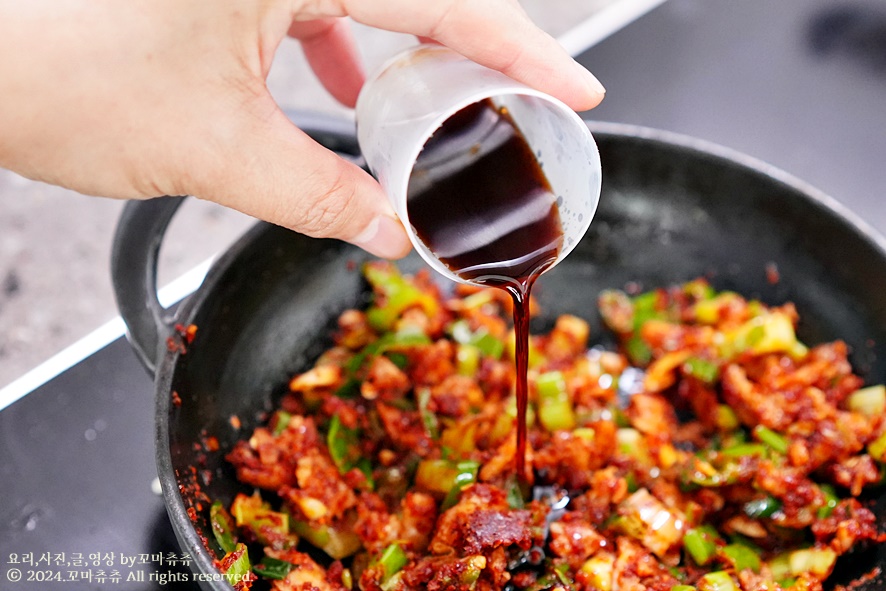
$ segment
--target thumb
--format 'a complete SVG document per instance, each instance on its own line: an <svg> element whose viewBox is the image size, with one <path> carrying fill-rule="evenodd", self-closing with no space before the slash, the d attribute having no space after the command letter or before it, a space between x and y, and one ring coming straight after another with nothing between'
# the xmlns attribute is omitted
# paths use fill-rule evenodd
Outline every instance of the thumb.
<svg viewBox="0 0 886 591"><path fill-rule="evenodd" d="M379 184L366 172L318 144L290 121L274 104L268 117L257 117L246 114L235 128L240 128L222 143L229 145L226 156L217 163L223 169L206 183L198 197L207 198L250 215L310 236L343 239L375 255L385 258L400 258L409 252L411 245L403 227Z"/></svg>

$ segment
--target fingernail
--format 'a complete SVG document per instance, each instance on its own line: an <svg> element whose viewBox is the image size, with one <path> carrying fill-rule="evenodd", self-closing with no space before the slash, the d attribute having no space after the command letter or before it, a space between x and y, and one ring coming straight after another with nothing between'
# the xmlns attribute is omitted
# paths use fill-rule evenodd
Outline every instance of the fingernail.
<svg viewBox="0 0 886 591"><path fill-rule="evenodd" d="M586 68L578 62L573 60L577 67L581 71L580 75L590 93L601 97L606 94L606 89L598 79Z"/></svg>
<svg viewBox="0 0 886 591"><path fill-rule="evenodd" d="M412 246L402 225L396 220L385 215L381 215L373 219L366 228L350 242L377 256L388 259L398 259L408 254Z"/></svg>

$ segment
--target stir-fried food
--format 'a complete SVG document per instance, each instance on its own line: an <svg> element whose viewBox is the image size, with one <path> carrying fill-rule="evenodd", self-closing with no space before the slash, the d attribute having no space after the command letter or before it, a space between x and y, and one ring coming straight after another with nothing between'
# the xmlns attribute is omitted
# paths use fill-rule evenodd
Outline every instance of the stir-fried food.
<svg viewBox="0 0 886 591"><path fill-rule="evenodd" d="M257 492L238 495L229 507L213 504L211 520L223 557L219 566L248 588L255 573L277 590L430 590L765 591L821 589L841 554L881 539L874 514L856 497L881 482L886 451L886 388L864 385L849 365L846 345L838 341L808 348L796 339L797 312L791 304L770 307L732 293L715 293L704 280L633 296L615 290L601 294L598 304L604 322L619 338L620 352L589 348L589 322L574 316L560 316L547 334L530 338L527 474L515 475L514 333L506 319L511 302L504 292L460 287L454 296L444 296L425 274L407 278L388 263L369 263L363 270L374 294L369 308L341 313L333 344L308 371L294 376L274 416L228 454L240 480Z"/></svg>

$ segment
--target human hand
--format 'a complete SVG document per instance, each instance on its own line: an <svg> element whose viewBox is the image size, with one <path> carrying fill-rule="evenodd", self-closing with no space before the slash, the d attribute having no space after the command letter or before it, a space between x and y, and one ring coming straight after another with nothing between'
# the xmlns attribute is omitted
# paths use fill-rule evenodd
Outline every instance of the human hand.
<svg viewBox="0 0 886 591"><path fill-rule="evenodd" d="M288 35L299 40L314 71L335 99L353 107L364 77L344 15L368 25L431 39L556 97L577 110L590 109L603 99L603 87L550 37L533 25L515 0L443 0L425 3L412 0L230 0L224 3L194 0L29 0L0 0L0 79L4 88L0 111L0 164L31 178L60 185L89 194L125 199L187 194L208 199L308 235L345 239L381 257L396 258L408 252L410 243L379 185L366 173L315 143L286 118L264 85L278 44Z"/></svg>

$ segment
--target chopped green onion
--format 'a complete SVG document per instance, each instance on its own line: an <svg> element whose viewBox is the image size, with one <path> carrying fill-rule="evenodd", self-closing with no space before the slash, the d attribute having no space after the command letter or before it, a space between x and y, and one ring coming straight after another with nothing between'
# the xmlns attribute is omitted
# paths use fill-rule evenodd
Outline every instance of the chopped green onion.
<svg viewBox="0 0 886 591"><path fill-rule="evenodd" d="M255 565L252 569L255 573L265 578L279 580L285 579L294 566L288 562L267 556L265 556L259 564Z"/></svg>
<svg viewBox="0 0 886 591"><path fill-rule="evenodd" d="M886 430L875 440L867 445L868 452L873 459L880 462L886 462Z"/></svg>
<svg viewBox="0 0 886 591"><path fill-rule="evenodd" d="M364 275L372 286L375 293L382 296L382 306L375 303L367 310L366 315L369 324L377 331L383 332L393 328L397 320L404 311L415 306L421 306L429 316L435 314L438 308L436 300L430 295L420 290L414 283L402 276L395 266L389 263L379 261L365 264L363 268Z"/></svg>
<svg viewBox="0 0 886 591"><path fill-rule="evenodd" d="M567 575L569 568L569 563L562 563L560 564L555 564L552 569L553 573L557 578L561 584L567 588L571 588L573 581Z"/></svg>
<svg viewBox="0 0 886 591"><path fill-rule="evenodd" d="M739 591L739 588L727 571L715 571L702 576L698 581L697 587L699 591Z"/></svg>
<svg viewBox="0 0 886 591"><path fill-rule="evenodd" d="M813 548L797 550L790 553L789 562L792 574L797 575L805 572L809 572L821 579L826 578L831 572L836 561L837 555L835 551L828 547L823 548Z"/></svg>
<svg viewBox="0 0 886 591"><path fill-rule="evenodd" d="M753 431L754 437L775 451L783 454L787 453L789 445L787 438L780 434L762 425L757 425Z"/></svg>
<svg viewBox="0 0 886 591"><path fill-rule="evenodd" d="M462 303L465 309L476 309L494 302L495 298L494 293L494 289L485 289L483 290L463 298Z"/></svg>
<svg viewBox="0 0 886 591"><path fill-rule="evenodd" d="M634 313L633 318L633 327L636 332L643 324L649 320L663 318L664 314L657 308L661 299L659 290L655 290L638 295L632 299Z"/></svg>
<svg viewBox="0 0 886 591"><path fill-rule="evenodd" d="M470 344L472 344L479 349L482 354L497 359L501 357L504 350L504 342L484 330L482 330L475 333L473 338Z"/></svg>
<svg viewBox="0 0 886 591"><path fill-rule="evenodd" d="M587 578L592 587L601 591L611 591L615 559L614 555L606 553L598 553L584 562L580 569Z"/></svg>
<svg viewBox="0 0 886 591"><path fill-rule="evenodd" d="M817 518L822 519L829 517L838 504L840 500L836 495L833 486L825 484L821 484L820 488L825 498L825 504L817 509Z"/></svg>
<svg viewBox="0 0 886 591"><path fill-rule="evenodd" d="M759 554L749 547L741 544L730 544L721 548L720 552L727 563L732 565L736 572L740 572L746 569L750 569L756 573L759 573L761 568L761 560Z"/></svg>
<svg viewBox="0 0 886 591"><path fill-rule="evenodd" d="M557 371L540 374L536 380L536 385L538 393L538 418L545 429L551 432L559 430L571 430L575 428L576 420L571 400L568 394L566 383L562 373Z"/></svg>
<svg viewBox="0 0 886 591"><path fill-rule="evenodd" d="M847 407L852 411L861 413L869 417L874 417L882 415L886 410L886 386L882 385L878 385L860 389L849 395L847 399Z"/></svg>
<svg viewBox="0 0 886 591"><path fill-rule="evenodd" d="M572 434L576 437L584 440L589 442L593 442L596 436L596 433L594 429L590 427L583 427L574 429Z"/></svg>
<svg viewBox="0 0 886 591"><path fill-rule="evenodd" d="M447 510L456 504L463 489L476 481L480 463L472 461L459 462L456 466L457 473L454 479L453 484L448 493L441 506L441 510Z"/></svg>
<svg viewBox="0 0 886 591"><path fill-rule="evenodd" d="M356 449L357 437L356 430L349 429L342 424L339 417L335 414L330 422L327 434L327 445L331 456L340 473L344 474L350 470L358 458L359 453Z"/></svg>
<svg viewBox="0 0 886 591"><path fill-rule="evenodd" d="M702 300L695 303L693 307L693 311L696 321L702 324L713 325L719 322L721 310L732 302L740 298L737 293L725 291L718 294L711 298Z"/></svg>
<svg viewBox="0 0 886 591"><path fill-rule="evenodd" d="M625 351L633 364L641 366L646 366L652 360L652 351L648 344L638 335L634 333L625 343Z"/></svg>
<svg viewBox="0 0 886 591"><path fill-rule="evenodd" d="M226 553L233 551L237 542L235 532L236 528L233 519L226 509L221 501L216 501L211 505L210 512L210 523L215 538L222 550Z"/></svg>
<svg viewBox="0 0 886 591"><path fill-rule="evenodd" d="M290 525L291 529L314 546L320 549L334 559L339 560L355 554L362 546L362 541L353 530L353 527L342 526L337 527L300 521L292 519Z"/></svg>
<svg viewBox="0 0 886 591"><path fill-rule="evenodd" d="M796 339L792 319L782 312L768 312L747 321L730 335L729 344L733 353L738 354L747 352L757 355L769 353L787 353L795 357L803 357L807 352L806 347Z"/></svg>
<svg viewBox="0 0 886 591"><path fill-rule="evenodd" d="M765 498L752 500L744 504L743 509L746 515L754 519L771 517L782 508L782 502L773 497L769 496Z"/></svg>
<svg viewBox="0 0 886 591"><path fill-rule="evenodd" d="M431 388L423 387L416 390L416 395L419 411L425 428L429 436L433 439L439 438L439 423L436 414L430 411L428 407L431 399Z"/></svg>
<svg viewBox="0 0 886 591"><path fill-rule="evenodd" d="M482 354L497 359L499 359L504 351L505 345L503 341L490 334L485 328L481 328L476 331L471 330L466 320L462 319L451 324L449 330L454 340L461 345L470 345L474 347Z"/></svg>
<svg viewBox="0 0 886 591"><path fill-rule="evenodd" d="M471 329L467 320L461 319L452 323L449 327L449 332L453 339L455 341L460 344L469 344L473 337L473 332Z"/></svg>
<svg viewBox="0 0 886 591"><path fill-rule="evenodd" d="M291 414L282 410L278 410L275 414L273 420L273 435L276 436L280 435L286 429L291 418Z"/></svg>
<svg viewBox="0 0 886 591"><path fill-rule="evenodd" d="M628 427L626 428L620 428L616 430L616 441L617 449L619 453L642 462L648 460L649 456L646 442L642 434L638 430Z"/></svg>
<svg viewBox="0 0 886 591"><path fill-rule="evenodd" d="M246 546L242 543L237 543L234 549L225 556L222 560L222 564L227 564L227 568L223 568L222 571L229 583L233 585L251 577L251 565Z"/></svg>
<svg viewBox="0 0 886 591"><path fill-rule="evenodd" d="M684 293L698 300L707 300L713 298L716 294L712 286L705 279L696 279L685 283L682 287Z"/></svg>
<svg viewBox="0 0 886 591"><path fill-rule="evenodd" d="M681 584L680 584L672 586L670 591L696 591L696 587L689 585Z"/></svg>
<svg viewBox="0 0 886 591"><path fill-rule="evenodd" d="M477 346L469 344L458 344L456 350L457 372L460 375L470 377L476 376L480 363L480 350Z"/></svg>
<svg viewBox="0 0 886 591"><path fill-rule="evenodd" d="M777 580L785 579L809 572L822 580L829 575L836 561L837 555L835 551L828 547L821 548L811 548L796 550L779 555L770 560L769 564L773 577Z"/></svg>
<svg viewBox="0 0 886 591"><path fill-rule="evenodd" d="M719 451L724 455L732 457L745 457L754 456L765 457L768 449L765 445L756 443L739 443L725 448Z"/></svg>
<svg viewBox="0 0 886 591"><path fill-rule="evenodd" d="M719 375L719 367L713 362L697 357L691 357L684 363L684 370L690 375L708 384L713 384L717 379Z"/></svg>
<svg viewBox="0 0 886 591"><path fill-rule="evenodd" d="M472 587L476 583L487 563L486 557L481 555L474 555L458 561L465 565L460 577L460 582L463 586Z"/></svg>
<svg viewBox="0 0 886 591"><path fill-rule="evenodd" d="M361 381L355 378L348 378L342 386L337 389L334 393L336 397L347 400L356 398L360 396L360 391ZM318 406L321 401L318 401L317 407Z"/></svg>
<svg viewBox="0 0 886 591"><path fill-rule="evenodd" d="M524 494L519 482L515 479L511 479L507 484L506 489L508 505L513 509L523 509L525 506Z"/></svg>
<svg viewBox="0 0 886 591"><path fill-rule="evenodd" d="M269 504L263 500L257 491L251 496L237 494L231 506L231 511L237 527L247 528L260 543L279 549L295 546L298 540L289 533L289 515L271 510Z"/></svg>
<svg viewBox="0 0 886 591"><path fill-rule="evenodd" d="M683 545L687 552L698 565L702 566L707 564L712 560L715 555L717 547L716 543L720 538L718 532L712 527L708 525L705 525L690 529L683 535Z"/></svg>
<svg viewBox="0 0 886 591"><path fill-rule="evenodd" d="M723 404L719 404L716 409L715 420L716 426L722 431L735 431L740 425L739 419L730 406Z"/></svg>
<svg viewBox="0 0 886 591"><path fill-rule="evenodd" d="M398 352L387 352L385 355L397 368L403 370L408 366L409 360L408 356L406 354Z"/></svg>
<svg viewBox="0 0 886 591"><path fill-rule="evenodd" d="M628 492L633 493L640 489L635 473L634 472L630 472L625 475L625 480Z"/></svg>
<svg viewBox="0 0 886 591"><path fill-rule="evenodd" d="M417 487L448 497L460 478L463 482L468 478L465 474L470 473L475 480L479 466L479 462L471 461L454 462L449 460L441 459L439 460L423 460L419 462L415 477L415 483Z"/></svg>
<svg viewBox="0 0 886 591"><path fill-rule="evenodd" d="M393 543L384 550L376 563L382 568L383 573L382 578L382 582L386 582L404 567L408 562L408 556L398 543Z"/></svg>

